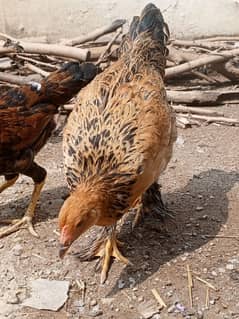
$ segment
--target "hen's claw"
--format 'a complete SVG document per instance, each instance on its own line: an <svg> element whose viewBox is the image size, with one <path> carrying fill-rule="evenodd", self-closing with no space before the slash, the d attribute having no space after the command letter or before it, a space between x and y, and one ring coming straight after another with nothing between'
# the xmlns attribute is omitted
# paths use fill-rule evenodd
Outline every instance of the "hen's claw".
<svg viewBox="0 0 239 319"><path fill-rule="evenodd" d="M0 232L0 238L1 238L8 235L21 229L24 224L26 224L31 235L32 235L35 237L40 237L34 229L32 223L32 217L28 216L24 216L22 219L8 220L4 220L0 222L6 224L11 224L13 225L4 230Z"/></svg>
<svg viewBox="0 0 239 319"><path fill-rule="evenodd" d="M96 254L96 256L98 256L102 258L102 269L101 273L100 282L102 284L106 281L108 272L110 267L111 256L124 263L125 264L129 264L129 260L122 255L118 248L117 244L122 245L115 237L115 235L112 235L112 237L110 237L103 243L103 247L101 246Z"/></svg>

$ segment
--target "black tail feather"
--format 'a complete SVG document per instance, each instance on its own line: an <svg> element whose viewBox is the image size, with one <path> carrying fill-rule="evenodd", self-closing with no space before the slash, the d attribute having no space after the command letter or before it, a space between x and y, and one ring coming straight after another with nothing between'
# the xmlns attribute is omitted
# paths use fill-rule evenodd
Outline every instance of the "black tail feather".
<svg viewBox="0 0 239 319"><path fill-rule="evenodd" d="M134 17L130 25L129 32L129 38L133 41L137 38L144 33L148 33L152 38L160 43L161 47L166 49L166 44L168 40L169 36L169 30L167 25L165 22L161 12L154 4L150 3L142 10L140 17Z"/></svg>

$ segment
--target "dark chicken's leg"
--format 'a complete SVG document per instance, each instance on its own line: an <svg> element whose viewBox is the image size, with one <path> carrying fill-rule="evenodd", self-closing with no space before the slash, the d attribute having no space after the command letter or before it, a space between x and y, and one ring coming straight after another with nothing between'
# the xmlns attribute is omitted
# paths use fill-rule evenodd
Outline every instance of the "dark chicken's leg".
<svg viewBox="0 0 239 319"><path fill-rule="evenodd" d="M133 222L133 228L137 225L141 217L148 213L157 215L161 220L163 220L167 217L172 217L169 210L166 207L162 199L161 194L160 188L161 186L156 182L154 182L145 192L142 196L141 201L141 207L138 208L136 214L135 218Z"/></svg>
<svg viewBox="0 0 239 319"><path fill-rule="evenodd" d="M94 242L90 246L90 250L88 246L83 252L80 252L75 255L80 258L81 261L89 260L93 257L100 257L102 266L100 281L102 285L107 278L107 275L110 267L111 261L111 257L113 257L125 264L129 264L129 260L122 255L118 248L118 244L120 247L122 244L116 237L116 225L104 227L103 231L98 239L94 240Z"/></svg>
<svg viewBox="0 0 239 319"><path fill-rule="evenodd" d="M46 172L44 168L41 167L34 162L33 162L29 168L23 172L22 171L23 174L32 178L34 182L34 188L28 208L22 219L8 220L6 220L0 221L0 223L6 223L11 224L13 225L4 230L0 232L0 238L8 235L18 230L25 224L28 226L29 231L33 236L38 237L38 235L34 229L32 224L32 220L34 216L36 205L40 195L42 187L43 187L46 176Z"/></svg>
<svg viewBox="0 0 239 319"><path fill-rule="evenodd" d="M4 191L6 189L14 184L17 180L19 176L18 174L14 174L10 175L6 175L5 177L5 181L0 187L0 193Z"/></svg>

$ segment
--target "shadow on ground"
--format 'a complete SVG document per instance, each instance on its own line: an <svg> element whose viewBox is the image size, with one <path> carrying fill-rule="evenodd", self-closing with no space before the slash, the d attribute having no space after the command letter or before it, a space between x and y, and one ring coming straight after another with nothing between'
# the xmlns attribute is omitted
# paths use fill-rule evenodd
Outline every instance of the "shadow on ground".
<svg viewBox="0 0 239 319"><path fill-rule="evenodd" d="M42 190L40 197L35 213L35 222L38 223L50 218L55 218L58 214L64 198L68 195L68 191L67 187L59 187L48 190ZM30 202L31 195L25 196L17 200L13 200L7 203L0 204L0 222L2 218L6 219L10 219L21 218L24 214ZM28 191L32 191L34 185L30 184L32 185L26 186ZM4 193L0 194L1 198L8 197L12 195L7 195L3 192ZM14 189L14 185L10 187Z"/></svg>
<svg viewBox="0 0 239 319"><path fill-rule="evenodd" d="M180 189L173 193L166 194L166 200L170 209L174 212L175 218L175 224L171 223L166 225L167 230L162 231L162 227L158 221L154 218L147 216L141 224L130 233L129 229L130 223L126 222L122 228L120 234L120 239L125 242L125 247L124 254L134 264L124 268L119 277L125 284L124 288L130 287L129 277L138 278L135 284L139 284L159 270L160 266L166 263L185 252L191 252L197 249L213 238L217 235L222 225L226 223L228 216L228 201L227 194L239 179L239 173L235 172L227 172L220 170L213 169L201 173L193 177L184 188ZM119 289L116 282L108 296L115 294ZM136 272L138 276L135 276Z"/></svg>

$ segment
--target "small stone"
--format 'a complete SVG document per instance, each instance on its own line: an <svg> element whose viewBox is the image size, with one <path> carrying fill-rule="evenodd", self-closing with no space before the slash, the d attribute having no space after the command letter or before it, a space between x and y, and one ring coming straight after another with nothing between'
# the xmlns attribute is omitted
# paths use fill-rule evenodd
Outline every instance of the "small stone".
<svg viewBox="0 0 239 319"><path fill-rule="evenodd" d="M136 281L133 277L129 277L130 287L131 288L133 288L135 286L136 282Z"/></svg>
<svg viewBox="0 0 239 319"><path fill-rule="evenodd" d="M90 302L90 306L92 306L92 307L97 305L97 300L96 299L92 299Z"/></svg>
<svg viewBox="0 0 239 319"><path fill-rule="evenodd" d="M121 310L118 308L116 308L115 311L118 312Z"/></svg>
<svg viewBox="0 0 239 319"><path fill-rule="evenodd" d="M20 301L17 295L13 295L15 296L9 296L9 298L7 298L7 304L19 304L20 302Z"/></svg>
<svg viewBox="0 0 239 319"><path fill-rule="evenodd" d="M160 319L161 318L159 313L158 313L154 315L150 318L153 319Z"/></svg>
<svg viewBox="0 0 239 319"><path fill-rule="evenodd" d="M168 297L172 297L173 295L173 291L171 290L167 292L166 295Z"/></svg>
<svg viewBox="0 0 239 319"><path fill-rule="evenodd" d="M99 316L103 314L103 311L100 309L98 304L92 308L89 312L89 316L94 317L95 317Z"/></svg>
<svg viewBox="0 0 239 319"><path fill-rule="evenodd" d="M171 305L170 308L169 306L167 312L169 313L173 313L174 312L176 308L175 305Z"/></svg>
<svg viewBox="0 0 239 319"><path fill-rule="evenodd" d="M118 288L120 289L124 288L125 284L125 282L123 280L119 279L118 282Z"/></svg>
<svg viewBox="0 0 239 319"><path fill-rule="evenodd" d="M159 313L158 308L153 301L149 301L147 302L143 302L138 305L138 310L142 317L146 319L151 318L152 318L152 316L158 313Z"/></svg>
<svg viewBox="0 0 239 319"><path fill-rule="evenodd" d="M103 311L99 309L100 310L96 310L92 311L92 309L89 313L90 318L91 317L95 317L99 316L103 314Z"/></svg>
<svg viewBox="0 0 239 319"><path fill-rule="evenodd" d="M198 310L196 314L196 318L199 319L203 319L204 315L204 313L200 310Z"/></svg>
<svg viewBox="0 0 239 319"><path fill-rule="evenodd" d="M218 272L221 273L225 273L225 269L221 267L219 269L218 267Z"/></svg>
<svg viewBox="0 0 239 319"><path fill-rule="evenodd" d="M138 302L143 302L144 301L144 297L142 296L141 295L138 299Z"/></svg>
<svg viewBox="0 0 239 319"><path fill-rule="evenodd" d="M234 265L232 264L227 264L226 267L227 270L233 270L234 269Z"/></svg>
<svg viewBox="0 0 239 319"><path fill-rule="evenodd" d="M182 136L178 136L176 141L176 145L181 146L183 146L185 142L185 141Z"/></svg>
<svg viewBox="0 0 239 319"><path fill-rule="evenodd" d="M196 209L196 211L202 211L204 208L201 206L197 206Z"/></svg>
<svg viewBox="0 0 239 319"><path fill-rule="evenodd" d="M207 216L206 214L198 218L200 220L207 220L208 218L208 214Z"/></svg>
<svg viewBox="0 0 239 319"><path fill-rule="evenodd" d="M216 271L212 271L212 273L211 274L215 277L217 277L217 272Z"/></svg>
<svg viewBox="0 0 239 319"><path fill-rule="evenodd" d="M23 248L20 244L16 244L12 249L13 254L16 256L20 256L23 252Z"/></svg>
<svg viewBox="0 0 239 319"><path fill-rule="evenodd" d="M114 298L101 298L102 305L103 304L112 304L114 302Z"/></svg>
<svg viewBox="0 0 239 319"><path fill-rule="evenodd" d="M215 303L215 300L213 299L208 302L212 305L216 304Z"/></svg>
<svg viewBox="0 0 239 319"><path fill-rule="evenodd" d="M81 299L79 300L78 300L74 303L76 307L83 308L85 306L85 302Z"/></svg>
<svg viewBox="0 0 239 319"><path fill-rule="evenodd" d="M0 249L4 248L4 244L2 243L0 243Z"/></svg>

